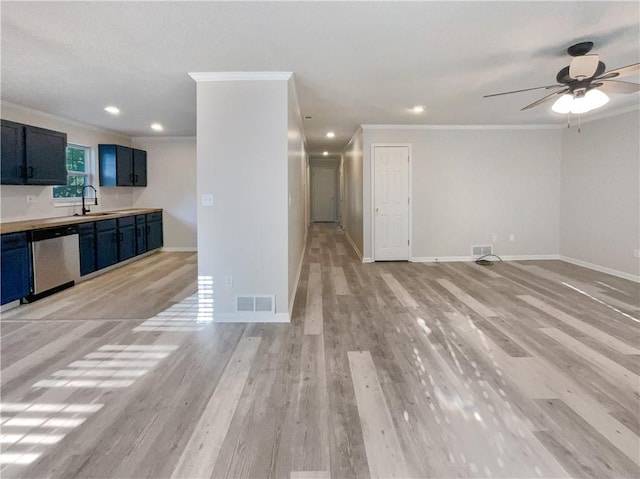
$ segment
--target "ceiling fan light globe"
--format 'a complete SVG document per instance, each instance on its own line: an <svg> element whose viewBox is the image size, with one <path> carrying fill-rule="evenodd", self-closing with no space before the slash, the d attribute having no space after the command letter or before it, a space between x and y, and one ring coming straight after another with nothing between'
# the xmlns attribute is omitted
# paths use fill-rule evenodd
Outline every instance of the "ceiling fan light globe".
<svg viewBox="0 0 640 479"><path fill-rule="evenodd" d="M566 114L570 112L574 101L573 95L569 94L564 94L554 102L552 106L552 110L557 113Z"/></svg>
<svg viewBox="0 0 640 479"><path fill-rule="evenodd" d="M589 103L591 108L589 109L594 109L599 108L603 106L609 102L609 97L605 93L598 89L591 89L585 94L585 98Z"/></svg>
<svg viewBox="0 0 640 479"><path fill-rule="evenodd" d="M573 114L579 114L586 113L592 109L589 99L585 96L575 98L571 106L570 112Z"/></svg>

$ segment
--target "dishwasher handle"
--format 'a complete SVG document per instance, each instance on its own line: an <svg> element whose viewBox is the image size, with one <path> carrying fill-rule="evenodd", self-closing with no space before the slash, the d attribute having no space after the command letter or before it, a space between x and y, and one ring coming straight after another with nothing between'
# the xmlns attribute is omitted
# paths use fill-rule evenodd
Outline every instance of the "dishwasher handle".
<svg viewBox="0 0 640 479"><path fill-rule="evenodd" d="M30 237L31 235L31 241L36 242L60 237L73 235L78 234L78 229L77 225L70 225L72 226L67 226L50 228L32 231Z"/></svg>

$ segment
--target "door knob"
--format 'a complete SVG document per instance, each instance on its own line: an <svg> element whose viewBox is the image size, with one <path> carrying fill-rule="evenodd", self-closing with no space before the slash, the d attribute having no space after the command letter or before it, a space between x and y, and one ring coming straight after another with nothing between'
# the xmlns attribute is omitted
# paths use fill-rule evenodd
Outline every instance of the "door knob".
<svg viewBox="0 0 640 479"><path fill-rule="evenodd" d="M379 207L378 209L377 207L375 211L377 212L375 213L377 213L381 212L380 211Z"/></svg>

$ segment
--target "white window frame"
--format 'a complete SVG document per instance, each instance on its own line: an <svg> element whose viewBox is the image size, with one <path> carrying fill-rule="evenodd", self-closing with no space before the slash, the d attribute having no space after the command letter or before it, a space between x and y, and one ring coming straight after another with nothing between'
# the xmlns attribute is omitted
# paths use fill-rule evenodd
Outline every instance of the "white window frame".
<svg viewBox="0 0 640 479"><path fill-rule="evenodd" d="M86 178L85 185L92 185L95 174L95 164L94 149L90 146L74 143L68 143L67 148L72 147L85 149L85 165L86 169L84 173L67 170L67 176L82 176ZM54 202L54 206L74 206L82 204L82 197L75 197L55 198L54 193L56 186L52 186L52 198ZM65 166L66 164L66 157L65 159Z"/></svg>

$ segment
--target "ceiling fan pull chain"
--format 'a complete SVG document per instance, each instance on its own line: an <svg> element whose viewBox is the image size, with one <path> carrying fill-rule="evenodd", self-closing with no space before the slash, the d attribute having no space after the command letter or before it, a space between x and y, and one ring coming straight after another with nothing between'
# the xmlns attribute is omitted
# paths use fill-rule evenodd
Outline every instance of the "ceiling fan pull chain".
<svg viewBox="0 0 640 479"><path fill-rule="evenodd" d="M578 133L581 133L581 117L582 116L578 115Z"/></svg>

